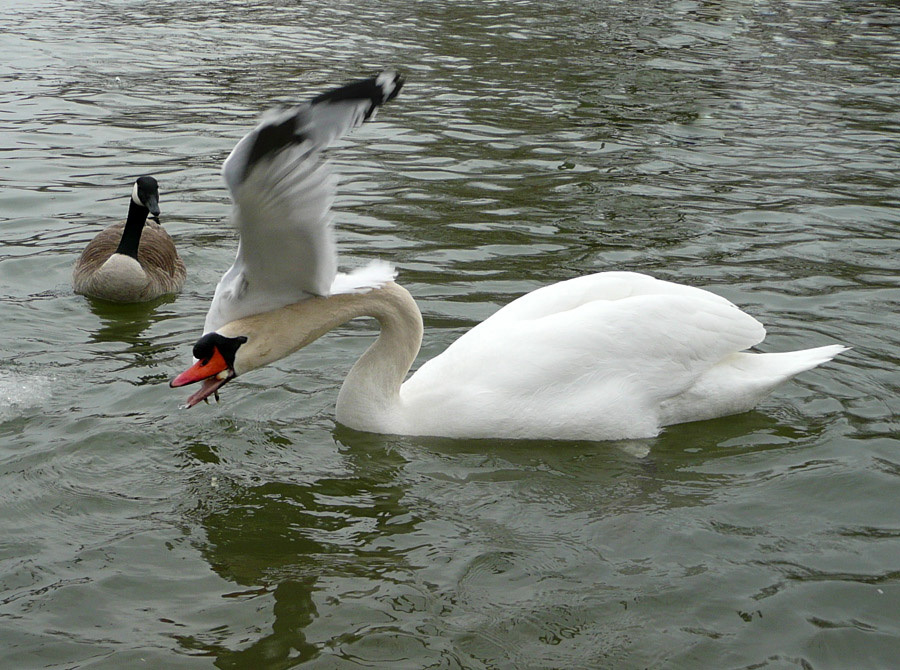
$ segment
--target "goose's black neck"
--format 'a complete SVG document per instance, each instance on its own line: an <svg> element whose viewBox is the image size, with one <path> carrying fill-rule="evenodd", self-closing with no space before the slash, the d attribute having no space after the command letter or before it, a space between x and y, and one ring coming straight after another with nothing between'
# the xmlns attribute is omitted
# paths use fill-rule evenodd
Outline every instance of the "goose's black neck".
<svg viewBox="0 0 900 670"><path fill-rule="evenodd" d="M120 242L116 251L118 253L130 256L136 260L138 257L138 249L142 232L149 212L148 208L138 204L132 199L130 203L128 215Z"/></svg>

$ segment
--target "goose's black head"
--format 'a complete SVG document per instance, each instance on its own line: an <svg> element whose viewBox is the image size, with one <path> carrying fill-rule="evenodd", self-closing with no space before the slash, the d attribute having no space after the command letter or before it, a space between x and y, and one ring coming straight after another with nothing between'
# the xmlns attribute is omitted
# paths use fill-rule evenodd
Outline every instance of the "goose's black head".
<svg viewBox="0 0 900 670"><path fill-rule="evenodd" d="M155 219L158 220L160 214L159 201L159 191L157 179L149 175L140 177L135 181L132 196L132 201L137 205L149 210L150 215Z"/></svg>

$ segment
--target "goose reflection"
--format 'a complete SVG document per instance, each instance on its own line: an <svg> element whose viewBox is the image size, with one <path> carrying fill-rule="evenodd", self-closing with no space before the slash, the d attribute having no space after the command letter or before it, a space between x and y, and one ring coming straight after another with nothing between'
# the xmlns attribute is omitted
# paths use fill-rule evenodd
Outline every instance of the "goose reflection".
<svg viewBox="0 0 900 670"><path fill-rule="evenodd" d="M165 307L177 299L173 296L167 296L151 302L127 304L117 304L95 299L87 298L91 312L100 320L99 326L90 333L89 342L104 345L119 343L126 345L124 351L119 348L115 351L134 356L131 366L144 367L157 363L157 355L164 347L155 339L145 334L153 325L168 318L170 313Z"/></svg>

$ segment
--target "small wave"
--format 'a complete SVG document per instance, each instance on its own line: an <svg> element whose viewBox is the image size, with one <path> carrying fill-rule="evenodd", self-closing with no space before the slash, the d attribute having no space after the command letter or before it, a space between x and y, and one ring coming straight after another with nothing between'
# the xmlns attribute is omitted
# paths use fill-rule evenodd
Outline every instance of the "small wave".
<svg viewBox="0 0 900 670"><path fill-rule="evenodd" d="M50 396L52 388L52 378L48 376L26 374L4 370L0 370L0 423L19 417L30 409L41 406Z"/></svg>

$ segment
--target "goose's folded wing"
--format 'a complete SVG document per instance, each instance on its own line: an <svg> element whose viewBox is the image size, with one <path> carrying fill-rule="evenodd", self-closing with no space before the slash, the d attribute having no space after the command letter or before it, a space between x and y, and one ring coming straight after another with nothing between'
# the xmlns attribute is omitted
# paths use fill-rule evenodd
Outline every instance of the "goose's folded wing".
<svg viewBox="0 0 900 670"><path fill-rule="evenodd" d="M223 177L234 199L233 221L241 236L236 261L218 284L204 330L214 330L231 320L280 307L314 295L327 295L335 278L337 262L335 244L330 224L330 210L336 192L336 181L327 162L322 159L322 150L338 138L374 116L377 107L395 96L404 82L396 73L385 72L377 76L356 82L318 96L303 106L270 114L252 131L238 143L223 165Z"/></svg>

